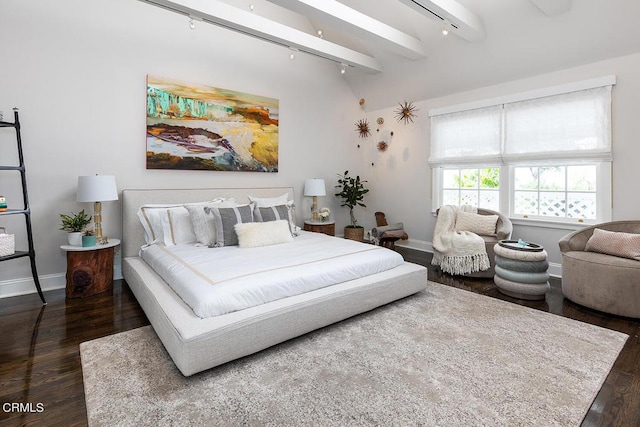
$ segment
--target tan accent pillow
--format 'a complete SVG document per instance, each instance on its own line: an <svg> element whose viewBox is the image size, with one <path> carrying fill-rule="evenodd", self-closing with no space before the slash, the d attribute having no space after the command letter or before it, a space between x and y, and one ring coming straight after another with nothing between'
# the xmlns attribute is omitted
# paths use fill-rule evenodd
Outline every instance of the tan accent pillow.
<svg viewBox="0 0 640 427"><path fill-rule="evenodd" d="M498 215L483 215L458 211L456 217L455 231L468 231L479 235L492 236L496 236L496 226L498 218Z"/></svg>
<svg viewBox="0 0 640 427"><path fill-rule="evenodd" d="M596 252L616 256L627 258L640 261L640 234L620 232L614 232L596 228L586 244L585 251Z"/></svg>

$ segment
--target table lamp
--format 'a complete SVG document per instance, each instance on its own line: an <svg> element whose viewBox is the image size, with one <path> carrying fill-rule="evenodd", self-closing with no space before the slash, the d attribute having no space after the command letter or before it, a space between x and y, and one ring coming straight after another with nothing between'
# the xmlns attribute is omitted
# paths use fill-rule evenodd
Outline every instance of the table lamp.
<svg viewBox="0 0 640 427"><path fill-rule="evenodd" d="M312 221L317 222L319 218L318 217L317 197L326 195L325 183L324 179L305 179L304 196L313 196L312 217Z"/></svg>
<svg viewBox="0 0 640 427"><path fill-rule="evenodd" d="M94 176L79 176L77 190L77 202L94 202L94 213L93 217L94 221L96 240L98 244L104 244L108 243L108 239L102 235L102 225L101 202L108 201L118 200L118 196L115 177L108 175L96 175Z"/></svg>

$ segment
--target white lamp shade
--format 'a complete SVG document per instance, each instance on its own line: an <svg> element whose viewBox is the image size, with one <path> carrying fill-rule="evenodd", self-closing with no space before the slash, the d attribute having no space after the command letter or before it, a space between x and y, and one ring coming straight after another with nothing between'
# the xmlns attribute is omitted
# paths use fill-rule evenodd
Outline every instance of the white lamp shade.
<svg viewBox="0 0 640 427"><path fill-rule="evenodd" d="M78 176L77 195L76 202L97 202L118 200L118 196L116 182L114 176L106 175L96 175L92 176Z"/></svg>
<svg viewBox="0 0 640 427"><path fill-rule="evenodd" d="M326 194L325 183L324 179L306 179L305 182L304 192L304 196L325 196Z"/></svg>

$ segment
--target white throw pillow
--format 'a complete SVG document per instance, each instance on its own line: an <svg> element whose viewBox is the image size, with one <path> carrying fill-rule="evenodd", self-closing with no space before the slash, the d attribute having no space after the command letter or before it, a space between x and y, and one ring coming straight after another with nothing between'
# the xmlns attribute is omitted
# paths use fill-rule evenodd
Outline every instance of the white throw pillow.
<svg viewBox="0 0 640 427"><path fill-rule="evenodd" d="M250 202L253 203L257 207L267 207L276 206L280 205L287 204L288 200L288 194L286 193L282 195L275 197L263 198L261 197L247 196Z"/></svg>
<svg viewBox="0 0 640 427"><path fill-rule="evenodd" d="M207 207L232 207L237 206L235 199L231 198L226 199L220 198L204 203L193 203L185 204L184 206L189 213L192 227L192 229L196 237L196 241L202 244L209 246L216 244L216 236L215 223L213 217L206 214L204 208Z"/></svg>
<svg viewBox="0 0 640 427"><path fill-rule="evenodd" d="M484 215L459 211L456 214L455 231L466 231L485 236L496 236L496 227L498 218L498 215Z"/></svg>
<svg viewBox="0 0 640 427"><path fill-rule="evenodd" d="M275 221L244 223L238 223L234 226L240 247L245 248L258 247L286 243L293 241L293 237L290 231L288 221L284 220L277 220Z"/></svg>
<svg viewBox="0 0 640 427"><path fill-rule="evenodd" d="M148 204L140 207L137 212L137 215L143 227L144 231L145 242L148 244L163 242L164 234L162 224L162 215L166 215L167 209L174 209L179 208L183 205L169 204Z"/></svg>
<svg viewBox="0 0 640 427"><path fill-rule="evenodd" d="M184 207L182 206L178 208L167 209L165 213L161 215L161 219L163 231L164 243L167 246L172 246L178 244L194 244L197 240L193 230L189 211Z"/></svg>

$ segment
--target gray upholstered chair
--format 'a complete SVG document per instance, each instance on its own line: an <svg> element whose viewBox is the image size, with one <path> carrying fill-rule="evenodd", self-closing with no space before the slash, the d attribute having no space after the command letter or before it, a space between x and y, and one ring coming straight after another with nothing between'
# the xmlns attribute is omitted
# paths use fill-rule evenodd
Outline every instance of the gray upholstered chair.
<svg viewBox="0 0 640 427"><path fill-rule="evenodd" d="M568 234L559 241L560 250L562 254L562 291L565 297L578 304L607 313L636 318L640 318L640 261L601 253L585 251L586 244L596 228L609 231L640 234L640 220L608 222L588 227Z"/></svg>
<svg viewBox="0 0 640 427"><path fill-rule="evenodd" d="M496 234L488 236L486 235L480 235L485 242L486 250L490 261L491 267L487 270L464 274L465 277L484 278L493 278L495 273L495 256L494 245L500 240L507 240L511 238L513 227L511 222L508 217L499 212L488 209L478 208L476 213L483 215L497 215L498 219L496 225Z"/></svg>

